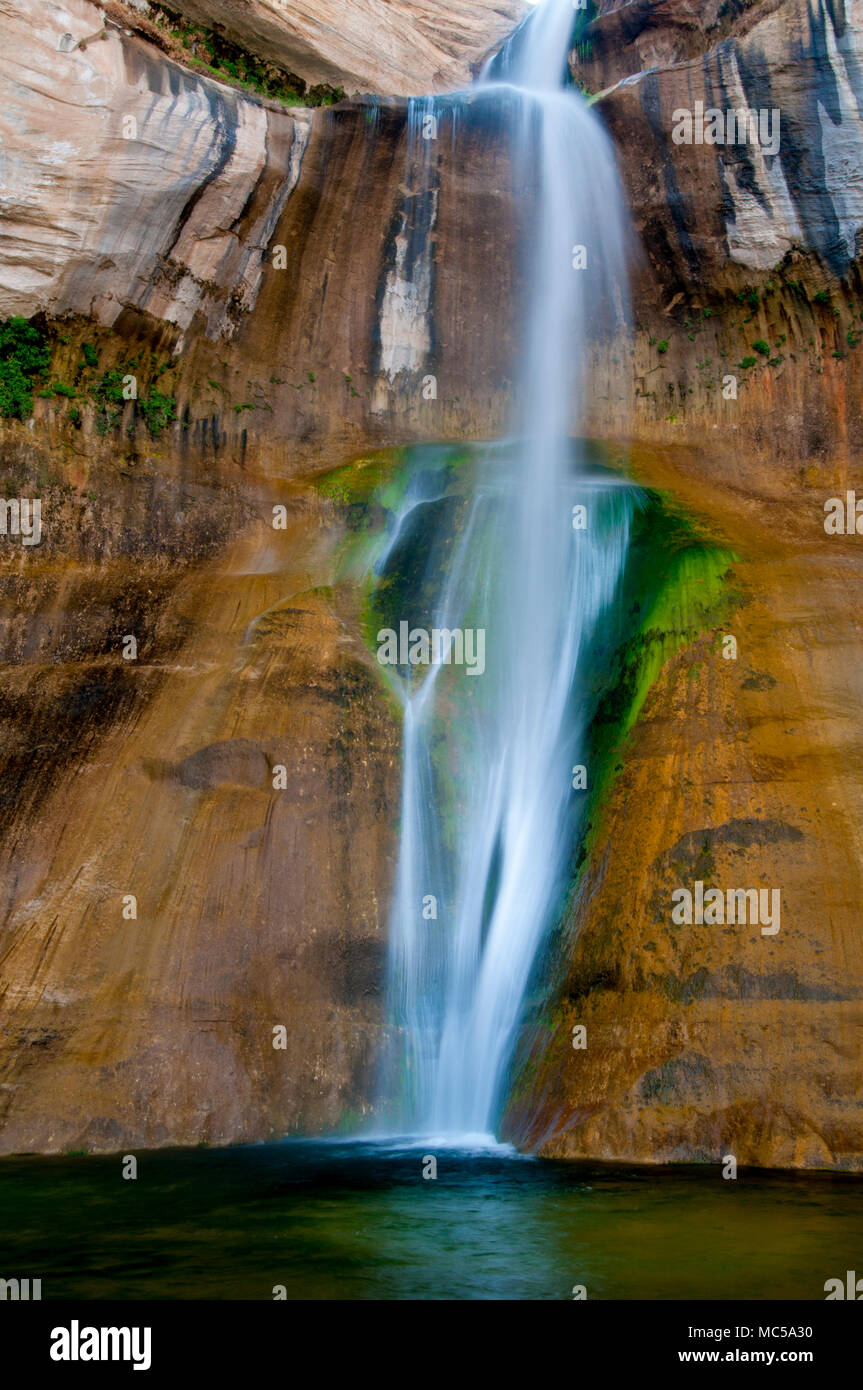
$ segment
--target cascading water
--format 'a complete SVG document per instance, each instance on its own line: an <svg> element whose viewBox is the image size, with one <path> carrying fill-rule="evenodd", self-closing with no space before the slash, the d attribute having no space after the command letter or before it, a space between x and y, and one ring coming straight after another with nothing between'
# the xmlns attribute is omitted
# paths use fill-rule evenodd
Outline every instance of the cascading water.
<svg viewBox="0 0 863 1390"><path fill-rule="evenodd" d="M572 0L544 0L506 53L487 69L479 86L447 103L495 103L512 131L516 197L536 188L524 254L525 303L512 438L482 451L456 514L455 537L438 566L432 622L437 629L485 632L485 669L445 664L400 669L396 682L404 703L403 787L400 849L390 937L390 1001L399 1040L399 1124L404 1131L455 1137L493 1131L537 949L564 902L577 826L580 793L573 790L573 769L583 751L588 716L578 667L615 596L626 557L633 496L631 489L587 472L577 437L589 386L589 359L597 334L625 330L625 217L611 141L579 95L561 87L573 22ZM423 480L406 494L390 551L429 497Z"/></svg>

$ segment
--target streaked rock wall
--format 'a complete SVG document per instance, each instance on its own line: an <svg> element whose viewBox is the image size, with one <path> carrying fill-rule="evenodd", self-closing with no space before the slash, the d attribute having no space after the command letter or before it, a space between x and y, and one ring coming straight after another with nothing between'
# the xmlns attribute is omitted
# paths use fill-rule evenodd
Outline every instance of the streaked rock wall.
<svg viewBox="0 0 863 1390"><path fill-rule="evenodd" d="M312 85L322 82L340 86L350 93L376 93L406 96L454 89L469 83L472 66L512 29L529 8L524 0L442 0L441 4L420 0L254 0L241 6L226 0L177 0L171 7L197 22L222 27L226 35L270 61L278 61Z"/></svg>

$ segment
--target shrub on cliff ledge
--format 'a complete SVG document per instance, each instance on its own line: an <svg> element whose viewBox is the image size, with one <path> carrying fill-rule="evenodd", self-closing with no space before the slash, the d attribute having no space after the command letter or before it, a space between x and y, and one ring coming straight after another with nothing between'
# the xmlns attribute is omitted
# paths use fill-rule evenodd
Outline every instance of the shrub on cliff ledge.
<svg viewBox="0 0 863 1390"><path fill-rule="evenodd" d="M48 368L50 361L50 350L42 333L25 318L16 316L0 323L0 415L8 418L25 419L32 414L34 380Z"/></svg>
<svg viewBox="0 0 863 1390"><path fill-rule="evenodd" d="M125 364L109 369L89 391L97 407L96 429L100 435L106 435L120 426L127 401L134 401L136 414L144 423L154 439L163 430L169 427L176 419L176 397L152 389L138 396L138 363L136 359ZM168 368L166 364L155 373L158 378ZM131 392L130 385L135 382L135 394ZM128 432L134 432L134 425L129 425Z"/></svg>
<svg viewBox="0 0 863 1390"><path fill-rule="evenodd" d="M309 87L303 79L281 67L247 51L223 33L191 21L169 5L151 1L148 21L136 17L138 29L156 42L173 58L198 71L203 71L224 82L291 106L329 106L342 99L345 94L342 88L325 84Z"/></svg>
<svg viewBox="0 0 863 1390"><path fill-rule="evenodd" d="M159 392L155 390L138 401L138 409L143 418L148 429L154 437L163 429L167 428L176 418L176 401L174 397Z"/></svg>

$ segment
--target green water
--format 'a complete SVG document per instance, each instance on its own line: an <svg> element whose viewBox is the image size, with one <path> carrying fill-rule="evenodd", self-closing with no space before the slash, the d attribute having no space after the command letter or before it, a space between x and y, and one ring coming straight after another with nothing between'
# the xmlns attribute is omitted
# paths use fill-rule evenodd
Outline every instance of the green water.
<svg viewBox="0 0 863 1390"><path fill-rule="evenodd" d="M137 1181L123 1180L120 1156L0 1159L0 1277L42 1278L42 1299L272 1299L274 1286L284 1285L288 1299L570 1299L574 1285L584 1284L589 1299L761 1299L824 1300L824 1281L861 1266L861 1182L853 1176L742 1174L726 1182L717 1168L654 1169L547 1162L499 1152L469 1153L430 1147L396 1149L374 1144L289 1141L247 1148L141 1153ZM423 1179L423 1158L430 1152L438 1157L437 1179Z"/></svg>

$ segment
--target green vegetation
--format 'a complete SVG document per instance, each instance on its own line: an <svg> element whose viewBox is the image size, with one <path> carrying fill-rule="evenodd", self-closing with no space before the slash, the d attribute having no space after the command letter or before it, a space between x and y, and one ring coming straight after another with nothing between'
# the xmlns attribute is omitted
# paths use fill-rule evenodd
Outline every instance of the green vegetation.
<svg viewBox="0 0 863 1390"><path fill-rule="evenodd" d="M97 407L97 432L104 436L119 427L127 401L124 384L127 378L133 377L139 362L135 359L106 371L89 391ZM138 417L143 420L151 435L155 437L176 420L176 401L174 397L154 389L146 393L141 393L135 401L135 410ZM153 374L159 376L171 366L167 362Z"/></svg>
<svg viewBox="0 0 863 1390"><path fill-rule="evenodd" d="M318 475L315 486L320 495L334 501L343 511L346 533L339 559L338 579L359 585L362 593L362 629L370 650L377 652L376 633L381 627L390 625L400 604L419 614L427 609L453 534L454 513L463 503L464 482L461 475L476 455L469 445L445 445L383 450L368 454L353 462ZM385 575L376 574L375 566L389 540L411 479L421 473L436 480L431 491L437 500L418 504L415 525L408 527L389 559ZM438 546L434 539L438 531L447 538ZM386 684L387 668L379 668Z"/></svg>
<svg viewBox="0 0 863 1390"><path fill-rule="evenodd" d="M749 356L745 356L738 364L739 369L746 370L756 365L757 365L757 358Z"/></svg>
<svg viewBox="0 0 863 1390"><path fill-rule="evenodd" d="M830 297L827 291L823 290L819 290L813 296L813 302L823 305L830 305Z"/></svg>
<svg viewBox="0 0 863 1390"><path fill-rule="evenodd" d="M105 435L119 426L125 404L125 398L123 394L123 378L127 373L124 367L110 369L105 372L90 393L98 408L97 421L97 430L100 435Z"/></svg>
<svg viewBox="0 0 863 1390"><path fill-rule="evenodd" d="M754 351L764 356L769 357L770 353L770 348L768 343L762 339L758 339L753 342L752 346Z"/></svg>
<svg viewBox="0 0 863 1390"><path fill-rule="evenodd" d="M36 379L48 370L51 356L49 344L43 332L31 322L19 315L0 322L0 413L3 417L23 420L31 415L33 407L33 392Z"/></svg>
<svg viewBox="0 0 863 1390"><path fill-rule="evenodd" d="M713 543L667 497L650 490L643 494L644 506L635 516L619 608L627 615L616 641L602 634L595 643L588 665L595 674L594 710L585 762L592 770L587 819L576 866L578 871L589 853L600 811L622 762L627 741L651 689L667 662L700 639L714 642L733 609L742 601L740 593L729 585L729 569L737 556Z"/></svg>
<svg viewBox="0 0 863 1390"><path fill-rule="evenodd" d="M376 522L381 520L380 509L394 511L397 507L408 481L407 454L402 448L368 454L350 463L327 471L316 478L316 488L320 495L352 508L361 507L367 512L366 520L372 520L372 512Z"/></svg>
<svg viewBox="0 0 863 1390"><path fill-rule="evenodd" d="M576 61L580 64L589 63L593 57L593 40L589 32L589 27L598 14L598 7L594 0L588 0L587 5L577 11L572 30L569 48L571 53L575 54ZM588 95L585 87L580 83L574 84L579 86L585 95Z"/></svg>
<svg viewBox="0 0 863 1390"><path fill-rule="evenodd" d="M176 401L174 397L154 390L148 395L141 397L137 403L138 414L143 418L144 422L153 437L157 435L176 420Z"/></svg>
<svg viewBox="0 0 863 1390"><path fill-rule="evenodd" d="M94 381L91 374L98 367L99 349L91 342L83 342L72 384L59 380L50 380L36 392L39 381L49 374L54 347L68 345L72 339L34 321L14 317L0 323L0 416L25 420L32 414L34 391L40 399L74 401L87 396L96 406L96 429L103 436L120 426L126 402L123 382L139 369L138 358L106 370ZM139 396L134 405L136 417L142 420L152 436L156 436L176 420L176 401L173 395L156 389L141 392L138 379ZM83 423L82 410L76 405L70 407L66 418L73 427L80 429ZM174 368L169 360L147 374L155 380Z"/></svg>
<svg viewBox="0 0 863 1390"><path fill-rule="evenodd" d="M669 342L667 339L663 339L657 343L657 352L660 354L665 354L669 348Z"/></svg>
<svg viewBox="0 0 863 1390"><path fill-rule="evenodd" d="M344 97L344 89L326 84L308 87L303 79L275 64L257 58L229 39L202 25L191 23L168 6L157 4L152 6L156 30L166 34L185 50L183 57L191 68L208 73L220 80L290 106L331 106Z"/></svg>
<svg viewBox="0 0 863 1390"><path fill-rule="evenodd" d="M74 388L61 382L53 382L51 386L38 392L39 398L53 398L58 396L70 399L75 399L76 395Z"/></svg>

